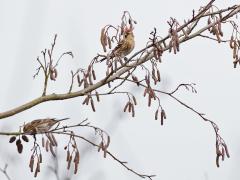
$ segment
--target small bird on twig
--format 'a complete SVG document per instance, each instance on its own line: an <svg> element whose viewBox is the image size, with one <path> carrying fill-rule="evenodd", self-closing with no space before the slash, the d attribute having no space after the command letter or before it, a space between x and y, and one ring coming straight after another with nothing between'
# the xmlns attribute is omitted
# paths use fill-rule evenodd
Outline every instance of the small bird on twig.
<svg viewBox="0 0 240 180"><path fill-rule="evenodd" d="M112 56L116 57L120 57L122 58L126 56L131 53L135 46L135 44L133 30L132 28L126 28L124 33L124 37L117 45L112 51L110 57Z"/></svg>
<svg viewBox="0 0 240 180"><path fill-rule="evenodd" d="M135 46L134 34L133 33L133 28L125 28L125 29L123 33L123 39L119 41L117 45L111 52L109 56L110 59L116 57L123 58L129 54L131 53ZM107 58L103 58L103 59L99 61L101 62Z"/></svg>
<svg viewBox="0 0 240 180"><path fill-rule="evenodd" d="M60 119L58 120L55 118L48 118L44 119L40 119L34 120L28 123L23 126L23 132L26 133L33 134L40 133L44 133L50 130L53 126L61 121L69 119L69 118Z"/></svg>

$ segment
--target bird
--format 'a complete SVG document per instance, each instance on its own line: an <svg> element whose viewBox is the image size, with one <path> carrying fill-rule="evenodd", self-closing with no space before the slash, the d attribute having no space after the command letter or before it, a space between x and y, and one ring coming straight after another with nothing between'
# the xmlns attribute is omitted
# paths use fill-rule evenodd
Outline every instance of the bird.
<svg viewBox="0 0 240 180"><path fill-rule="evenodd" d="M135 42L134 38L133 29L131 28L126 28L124 33L124 37L117 45L112 51L110 55L110 57L118 57L123 58L129 54L131 53L135 46Z"/></svg>
<svg viewBox="0 0 240 180"><path fill-rule="evenodd" d="M132 52L135 46L134 34L133 33L133 28L125 28L124 32L123 33L123 39L119 41L115 48L111 51L108 57L111 59L115 58L115 57L119 58L123 58ZM100 62L108 58L104 57L106 58L101 59Z"/></svg>
<svg viewBox="0 0 240 180"><path fill-rule="evenodd" d="M32 121L28 123L23 126L23 131L24 133L35 134L40 133L44 133L50 130L53 126L61 121L69 119L69 118L58 119L58 120L55 118L47 118L43 119L37 119Z"/></svg>

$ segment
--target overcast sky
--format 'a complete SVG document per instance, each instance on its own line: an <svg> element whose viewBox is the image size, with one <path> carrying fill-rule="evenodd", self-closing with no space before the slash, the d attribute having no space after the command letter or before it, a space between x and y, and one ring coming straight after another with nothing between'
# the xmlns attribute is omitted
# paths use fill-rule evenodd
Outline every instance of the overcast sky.
<svg viewBox="0 0 240 180"><path fill-rule="evenodd" d="M206 113L207 117L216 122L220 128L220 133L229 147L231 158L220 164L220 169L215 166L215 134L210 124L205 122L190 111L167 97L162 96L162 104L167 114L167 121L162 127L159 121L154 121L153 108L148 108L146 100L142 96L142 90L134 91L139 98L139 104L136 109L136 117L132 119L129 115L120 115L126 102L124 96L119 97L115 96L103 98L101 103L97 105L97 113L92 113L90 109L81 105L83 99L79 98L60 102L51 102L45 103L0 122L0 130L6 130L17 131L20 125L34 119L46 117L71 117L71 122L76 122L88 117L92 123L108 131L111 136L111 143L109 150L122 160L128 162L128 166L140 173L153 174L158 176L154 179L175 180L238 180L240 176L239 169L240 163L239 150L240 152L239 109L240 101L239 68L234 69L232 62L232 52L227 44L220 44L204 39L196 38L182 45L180 53L174 55L164 54L160 69L163 80L159 88L170 91L180 83L196 82L198 94L192 94L183 90L179 92L178 97L201 112ZM70 83L70 69L75 70L79 67L85 67L97 53L102 51L99 41L100 29L107 24L119 25L123 11L128 10L138 23L134 30L136 41L136 51L145 46L153 27L157 28L160 35L165 36L168 30L167 20L171 17L176 18L180 23L192 16L192 9L197 9L209 1L187 0L181 1L173 0L165 1L153 0L145 1L131 0L113 1L109 0L95 1L44 0L40 1L14 1L0 0L0 11L0 45L1 53L0 80L1 84L0 93L0 111L6 111L41 95L43 76L38 77L35 81L32 77L37 67L36 58L44 48L49 47L56 32L58 34L56 50L56 56L62 52L71 50L75 56L73 60L67 57L59 67L60 74L59 81L50 85L49 92L63 93L67 91ZM78 175L74 175L71 179L98 180L122 179L129 180L139 180L140 178L128 171L109 157L105 159L93 148L79 141L82 153ZM18 155L14 145L8 143L8 137L3 137L1 141L0 156L0 167L4 167L4 162L9 163L9 174L12 179L34 179L28 167L31 145L25 144L23 154ZM49 154L45 153L43 167L38 179L55 179L53 173L46 167L54 165ZM65 153L61 146L58 151L61 180L70 173L66 170ZM216 5L220 8L231 6L239 2L235 0L223 1L217 0ZM226 38L230 36L229 28L225 28ZM0 174L0 179L4 179L4 175ZM89 131L87 137L91 136Z"/></svg>

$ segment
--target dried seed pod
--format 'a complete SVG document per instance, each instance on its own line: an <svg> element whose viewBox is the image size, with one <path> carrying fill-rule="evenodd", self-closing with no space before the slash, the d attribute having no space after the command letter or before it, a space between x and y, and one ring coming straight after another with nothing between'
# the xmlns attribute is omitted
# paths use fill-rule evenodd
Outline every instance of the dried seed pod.
<svg viewBox="0 0 240 180"><path fill-rule="evenodd" d="M75 163L74 170L74 174L76 174L78 170L78 163Z"/></svg>
<svg viewBox="0 0 240 180"><path fill-rule="evenodd" d="M55 80L57 78L58 74L58 72L56 68L54 68L53 72L55 76Z"/></svg>
<svg viewBox="0 0 240 180"><path fill-rule="evenodd" d="M80 85L81 81L80 76L81 75L77 74L77 80L80 87Z"/></svg>
<svg viewBox="0 0 240 180"><path fill-rule="evenodd" d="M101 142L98 147L98 152L100 152L100 151L103 147L103 142Z"/></svg>
<svg viewBox="0 0 240 180"><path fill-rule="evenodd" d="M87 96L83 102L82 104L85 105L83 104L88 104L89 98L89 96Z"/></svg>
<svg viewBox="0 0 240 180"><path fill-rule="evenodd" d="M219 44L220 42L221 44L221 41L220 34L218 30L216 30L216 36Z"/></svg>
<svg viewBox="0 0 240 180"><path fill-rule="evenodd" d="M17 149L19 154L20 153L21 154L23 149L23 145L20 143L21 144L17 144Z"/></svg>
<svg viewBox="0 0 240 180"><path fill-rule="evenodd" d="M231 49L235 48L234 47L234 37L232 35L229 43Z"/></svg>
<svg viewBox="0 0 240 180"><path fill-rule="evenodd" d="M133 104L132 107L132 117L135 117L135 110Z"/></svg>
<svg viewBox="0 0 240 180"><path fill-rule="evenodd" d="M98 102L100 102L100 97L97 91L96 92L96 97Z"/></svg>
<svg viewBox="0 0 240 180"><path fill-rule="evenodd" d="M93 85L92 76L90 72L88 77L89 81L89 84L92 85Z"/></svg>
<svg viewBox="0 0 240 180"><path fill-rule="evenodd" d="M46 152L50 151L49 150L49 140L47 140L46 142L45 149L46 147Z"/></svg>
<svg viewBox="0 0 240 180"><path fill-rule="evenodd" d="M42 154L40 154L39 157L39 162L42 163Z"/></svg>
<svg viewBox="0 0 240 180"><path fill-rule="evenodd" d="M143 96L145 97L148 92L148 88L145 88Z"/></svg>
<svg viewBox="0 0 240 180"><path fill-rule="evenodd" d="M223 147L222 148L222 153L221 151L222 157L222 161L224 161L225 157L225 151Z"/></svg>
<svg viewBox="0 0 240 180"><path fill-rule="evenodd" d="M106 158L107 153L107 149L103 146L104 158Z"/></svg>
<svg viewBox="0 0 240 180"><path fill-rule="evenodd" d="M35 156L31 155L29 163L29 167L31 171L32 173L33 171L34 161L34 157Z"/></svg>
<svg viewBox="0 0 240 180"><path fill-rule="evenodd" d="M174 41L170 40L169 45L169 53L173 52L172 51L173 46L173 42Z"/></svg>
<svg viewBox="0 0 240 180"><path fill-rule="evenodd" d="M158 69L157 71L157 78L160 83L161 80L160 71Z"/></svg>
<svg viewBox="0 0 240 180"><path fill-rule="evenodd" d="M92 75L94 80L96 80L96 75L94 70L92 68Z"/></svg>
<svg viewBox="0 0 240 180"><path fill-rule="evenodd" d="M48 139L50 142L49 144L53 146L55 146L55 143L50 133L46 133L46 135Z"/></svg>
<svg viewBox="0 0 240 180"><path fill-rule="evenodd" d="M126 112L126 109L127 111L129 104L130 106L129 102L127 102L124 108L124 112Z"/></svg>
<svg viewBox="0 0 240 180"><path fill-rule="evenodd" d="M74 159L73 163L74 162L75 163L79 163L80 159L80 155L79 151L76 151Z"/></svg>
<svg viewBox="0 0 240 180"><path fill-rule="evenodd" d="M34 177L37 177L38 172L38 168L36 167L34 175Z"/></svg>
<svg viewBox="0 0 240 180"><path fill-rule="evenodd" d="M49 145L51 154L55 157L56 157L56 155L53 149L53 145L50 143Z"/></svg>
<svg viewBox="0 0 240 180"><path fill-rule="evenodd" d="M134 103L134 105L137 105L137 102L135 96L132 96Z"/></svg>
<svg viewBox="0 0 240 180"><path fill-rule="evenodd" d="M158 118L158 108L157 111L155 113L155 120L159 119Z"/></svg>
<svg viewBox="0 0 240 180"><path fill-rule="evenodd" d="M151 100L152 98L149 92L148 100L148 104L149 108L151 105Z"/></svg>
<svg viewBox="0 0 240 180"><path fill-rule="evenodd" d="M219 157L221 156L217 155L216 158L216 163L217 167L221 167L219 165Z"/></svg>
<svg viewBox="0 0 240 180"><path fill-rule="evenodd" d="M68 162L67 168L69 171L71 163L72 159L72 155L70 155Z"/></svg>
<svg viewBox="0 0 240 180"><path fill-rule="evenodd" d="M69 161L70 157L70 153L68 149L67 152L67 156L66 161Z"/></svg>
<svg viewBox="0 0 240 180"><path fill-rule="evenodd" d="M22 135L22 139L26 142L29 142L29 140L27 136L26 135Z"/></svg>
<svg viewBox="0 0 240 180"><path fill-rule="evenodd" d="M38 160L37 165L37 171L40 172L40 162Z"/></svg>
<svg viewBox="0 0 240 180"><path fill-rule="evenodd" d="M234 44L233 53L233 59L235 59L237 54L236 55L237 49L237 44L236 40L234 40Z"/></svg>
<svg viewBox="0 0 240 180"><path fill-rule="evenodd" d="M166 120L166 115L164 110L162 108L161 113L161 125L163 125L163 122L165 118Z"/></svg>
<svg viewBox="0 0 240 180"><path fill-rule="evenodd" d="M58 144L55 137L51 132L50 135L51 136L54 143L54 146L57 146Z"/></svg>
<svg viewBox="0 0 240 180"><path fill-rule="evenodd" d="M110 136L108 134L107 138L107 142L105 146L107 149L109 147L110 141Z"/></svg>
<svg viewBox="0 0 240 180"><path fill-rule="evenodd" d="M111 44L111 40L109 36L108 39L107 37L109 49L113 48L112 47Z"/></svg>
<svg viewBox="0 0 240 180"><path fill-rule="evenodd" d="M129 114L132 110L133 106L131 102L129 102L128 110Z"/></svg>
<svg viewBox="0 0 240 180"><path fill-rule="evenodd" d="M223 33L221 23L222 22L218 21L218 25L217 28L219 33L221 37L223 37Z"/></svg>
<svg viewBox="0 0 240 180"><path fill-rule="evenodd" d="M91 106L94 113L96 110L95 108L93 99L91 97Z"/></svg>
<svg viewBox="0 0 240 180"><path fill-rule="evenodd" d="M16 136L12 136L9 140L9 143L13 143L16 139Z"/></svg>
<svg viewBox="0 0 240 180"><path fill-rule="evenodd" d="M42 146L44 149L45 145L45 140L43 136L42 138Z"/></svg>
<svg viewBox="0 0 240 180"><path fill-rule="evenodd" d="M230 155L226 144L222 144L225 150L227 157L230 158Z"/></svg>
<svg viewBox="0 0 240 180"><path fill-rule="evenodd" d="M106 38L107 40L105 33L105 28L102 28L101 32L100 41L104 51L105 53L107 51L106 46Z"/></svg>

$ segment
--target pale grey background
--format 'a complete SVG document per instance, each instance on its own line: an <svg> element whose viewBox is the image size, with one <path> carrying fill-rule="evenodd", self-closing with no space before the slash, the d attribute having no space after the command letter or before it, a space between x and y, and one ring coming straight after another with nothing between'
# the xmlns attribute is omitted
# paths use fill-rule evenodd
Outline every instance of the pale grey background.
<svg viewBox="0 0 240 180"><path fill-rule="evenodd" d="M0 121L0 130L17 130L23 123L33 119L52 116L57 117L70 117L76 122L87 117L95 124L107 130L111 136L111 144L109 150L116 154L120 159L128 161L131 167L139 172L158 175L155 179L173 180L177 179L182 180L238 180L240 176L239 169L240 163L239 152L240 148L239 139L240 135L239 126L239 93L240 89L239 82L240 75L239 68L233 70L231 50L227 44L219 44L203 39L197 38L181 46L181 51L176 56L165 53L161 67L161 72L163 79L162 88L170 90L180 83L185 82L193 82L197 83L198 95L183 91L178 95L183 100L205 114L218 124L221 129L221 134L226 141L230 150L231 158L222 163L220 168L216 168L215 161L215 137L214 132L210 124L204 122L191 112L170 99L163 97L162 102L168 117L165 125L161 127L159 121L154 121L152 110L147 108L146 100L142 98L142 92L139 92L139 104L136 110L137 115L133 120L129 115L119 116L125 101L123 101L124 97L106 97L98 104L96 113L81 105L82 98L60 102L48 102L9 118ZM0 93L0 110L5 111L39 96L42 89L42 76L33 81L32 77L37 66L36 59L42 49L49 46L55 33L58 33L56 55L68 49L73 51L75 59L66 58L58 69L62 72L57 83L51 83L49 92L65 92L69 86L70 70L86 66L97 52L102 51L99 41L100 28L107 24L118 24L124 10L128 10L139 23L135 26L136 50L144 46L152 29L156 27L161 35L166 35L168 28L166 21L171 17L177 18L180 22L191 16L193 8L197 9L209 1L188 0L182 1L173 0L165 1L150 0L146 1L131 0L113 1L109 0L95 1L91 0L85 1L50 0L34 1L14 1L0 0L0 47L1 53L0 80L1 84ZM79 173L71 179L98 180L122 179L131 180L139 180L140 178L129 172L110 158L105 159L91 147L79 142L82 153ZM31 145L25 147L22 155L17 154L14 145L8 144L8 137L2 137L1 141L0 156L0 166L3 167L5 162L9 164L9 173L12 179L34 179L28 168L28 163ZM46 161L51 158L50 154L45 154L41 173L37 179L55 179L53 173L48 171L46 167L54 163ZM67 173L64 150L59 148L61 170L60 175L62 180ZM236 0L217 1L216 5L220 7L227 7L239 2ZM4 179L4 175L0 174L0 179ZM230 33L228 28L224 29Z"/></svg>

